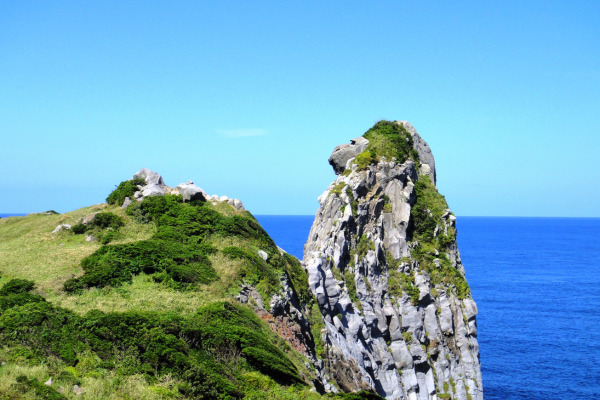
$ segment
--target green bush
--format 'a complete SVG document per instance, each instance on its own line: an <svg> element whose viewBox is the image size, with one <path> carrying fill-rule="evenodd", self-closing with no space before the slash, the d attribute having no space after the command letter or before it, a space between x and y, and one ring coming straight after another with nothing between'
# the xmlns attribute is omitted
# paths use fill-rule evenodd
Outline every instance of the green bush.
<svg viewBox="0 0 600 400"><path fill-rule="evenodd" d="M352 274L348 268L344 272L344 279L346 287L348 291L349 296L353 303L360 307L360 300L358 299L354 274Z"/></svg>
<svg viewBox="0 0 600 400"><path fill-rule="evenodd" d="M25 293L33 290L35 286L35 282L27 280L21 279L12 279L4 285L0 291L0 296L8 296L6 295Z"/></svg>
<svg viewBox="0 0 600 400"><path fill-rule="evenodd" d="M304 269L297 258L286 253L284 253L285 263L285 271L291 283L292 288L296 294L300 302L306 304L310 303L312 296L308 283L308 277Z"/></svg>
<svg viewBox="0 0 600 400"><path fill-rule="evenodd" d="M4 310L29 303L45 302L45 299L41 296L28 293L21 293L17 294L12 294L5 296L0 296L0 315Z"/></svg>
<svg viewBox="0 0 600 400"><path fill-rule="evenodd" d="M87 226L81 223L79 223L71 227L71 232L76 235L85 233L87 229Z"/></svg>
<svg viewBox="0 0 600 400"><path fill-rule="evenodd" d="M208 283L214 281L217 277L205 252L206 246L151 239L147 240L124 244L103 246L95 252L81 261L81 265L85 273L81 277L67 280L64 285L65 291L72 292L91 287L118 286L126 282L131 282L132 276L140 273L153 274L157 272L167 272L176 282L195 283Z"/></svg>
<svg viewBox="0 0 600 400"><path fill-rule="evenodd" d="M126 197L133 198L134 193L139 190L138 185L143 186L147 185L145 179L137 178L135 179L121 182L109 195L106 200L108 204L113 204L122 205Z"/></svg>
<svg viewBox="0 0 600 400"><path fill-rule="evenodd" d="M371 165L379 163L379 158L376 152L372 150L367 149L361 153L356 156L353 162L357 165L356 171L367 170Z"/></svg>
<svg viewBox="0 0 600 400"><path fill-rule="evenodd" d="M414 160L418 165L419 161L418 152L414 149L412 135L405 129L403 125L389 121L382 120L378 122L362 136L370 141L367 148L371 158L380 157L385 157L389 162L392 158L396 158L399 163L402 163L409 159Z"/></svg>
<svg viewBox="0 0 600 400"><path fill-rule="evenodd" d="M272 332L250 309L225 302L212 303L200 309L196 314L186 318L169 313L112 312L107 314L94 309L83 317L49 303L43 302L14 307L0 314L0 342L8 346L26 346L40 361L51 354L71 365L77 364L82 353L91 352L101 359L101 365L111 367L119 364L119 375L146 374L151 380L161 375L171 374L187 381L184 390L196 397L207 395L212 398L240 397L245 388L239 378L240 371L257 370L284 385L304 384L291 360L273 343Z"/></svg>
<svg viewBox="0 0 600 400"><path fill-rule="evenodd" d="M116 230L125 225L124 219L114 213L108 212L98 212L89 224L91 226L95 226L101 229L111 228Z"/></svg>
<svg viewBox="0 0 600 400"><path fill-rule="evenodd" d="M325 328L323 321L323 317L318 304L315 302L308 311L308 318L311 328L311 333L314 343L315 347L315 351L318 358L322 358L326 357L326 353L325 346L322 340L321 335L321 330Z"/></svg>
<svg viewBox="0 0 600 400"><path fill-rule="evenodd" d="M101 241L102 244L105 245L115 240L120 237L120 235L118 231L114 230L109 230L102 236Z"/></svg>

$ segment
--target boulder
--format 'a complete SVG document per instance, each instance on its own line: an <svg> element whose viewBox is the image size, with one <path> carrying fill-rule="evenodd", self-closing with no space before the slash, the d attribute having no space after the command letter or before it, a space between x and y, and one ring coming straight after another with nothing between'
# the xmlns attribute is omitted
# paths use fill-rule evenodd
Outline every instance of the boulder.
<svg viewBox="0 0 600 400"><path fill-rule="evenodd" d="M238 210L245 210L242 202L238 199L229 199L227 202L233 207L237 209Z"/></svg>
<svg viewBox="0 0 600 400"><path fill-rule="evenodd" d="M164 196L165 194L164 186L162 186L158 184L150 184L148 185L143 187L141 192L142 196L142 199L146 197L153 196Z"/></svg>
<svg viewBox="0 0 600 400"><path fill-rule="evenodd" d="M268 259L268 255L265 251L261 250L258 250L258 255L265 261L269 260Z"/></svg>
<svg viewBox="0 0 600 400"><path fill-rule="evenodd" d="M165 186L164 180L161 175L156 172L152 171L147 168L142 168L132 177L139 179L145 179L147 185L154 185Z"/></svg>
<svg viewBox="0 0 600 400"><path fill-rule="evenodd" d="M128 197L126 197L121 208L124 209L126 209L132 202L132 200Z"/></svg>
<svg viewBox="0 0 600 400"><path fill-rule="evenodd" d="M178 193L182 195L184 201L198 200L205 201L208 197L206 193L202 189L197 186L191 181L187 181L187 183L183 183L178 185L176 189L177 189Z"/></svg>
<svg viewBox="0 0 600 400"><path fill-rule="evenodd" d="M53 234L56 233L60 232L64 230L69 230L71 229L71 225L67 224L60 224L62 225L58 225L52 232Z"/></svg>
<svg viewBox="0 0 600 400"><path fill-rule="evenodd" d="M97 214L97 212L96 212L87 216L82 220L82 224L86 225L93 221Z"/></svg>
<svg viewBox="0 0 600 400"><path fill-rule="evenodd" d="M344 144L336 147L333 151L328 161L333 168L336 174L339 175L346 169L346 165L348 161L364 151L368 145L369 141L362 137L350 140L350 144Z"/></svg>

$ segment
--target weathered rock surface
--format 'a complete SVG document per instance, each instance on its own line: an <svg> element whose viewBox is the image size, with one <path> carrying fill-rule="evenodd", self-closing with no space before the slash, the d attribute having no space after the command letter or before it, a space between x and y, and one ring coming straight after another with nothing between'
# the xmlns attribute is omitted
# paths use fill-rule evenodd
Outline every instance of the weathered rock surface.
<svg viewBox="0 0 600 400"><path fill-rule="evenodd" d="M70 230L72 226L68 224L59 224L52 232L53 234L56 233L60 232L64 230Z"/></svg>
<svg viewBox="0 0 600 400"><path fill-rule="evenodd" d="M340 174L345 170L347 162L352 158L361 153L365 150L368 144L368 140L362 137L350 140L350 144L344 144L336 147L333 152L328 161L333 167L336 174Z"/></svg>
<svg viewBox="0 0 600 400"><path fill-rule="evenodd" d="M411 159L403 163L383 159L364 170L357 170L350 160L366 148L369 143L355 138L350 145L337 146L329 160L338 177L319 198L320 206L304 250L304 263L308 274L310 289L318 302L325 326L321 336L327 347L327 357L321 361L323 385L327 391L348 391L371 390L388 399L430 400L442 398L483 400L475 317L478 309L469 295L458 295L458 289L444 281L434 286L431 276L417 260L416 249L419 245L413 238L414 222L410 213L418 200L414 184L426 174L435 183L435 162L430 148L407 121L397 121L412 135L414 147L419 154L420 170ZM464 270L453 235L443 247L443 256L436 248L430 268L456 271L464 276ZM456 218L447 209L435 229L434 238L455 229ZM351 169L350 174L339 175L345 169Z"/></svg>
<svg viewBox="0 0 600 400"><path fill-rule="evenodd" d="M200 200L205 201L207 196L206 192L205 192L200 188L195 185L192 181L188 181L184 184L179 184L177 187L178 192L183 196L184 201L196 200Z"/></svg>

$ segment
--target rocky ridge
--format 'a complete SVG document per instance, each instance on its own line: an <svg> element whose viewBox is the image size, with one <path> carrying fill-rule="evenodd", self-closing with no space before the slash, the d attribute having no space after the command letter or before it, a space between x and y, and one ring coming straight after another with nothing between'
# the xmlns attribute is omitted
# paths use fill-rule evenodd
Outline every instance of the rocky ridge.
<svg viewBox="0 0 600 400"><path fill-rule="evenodd" d="M326 392L371 390L388 399L431 400L440 399L483 400L476 321L477 307L470 294L456 241L456 219L435 187L436 179L435 161L431 149L408 121L381 121L363 136L334 149L329 161L338 177L319 198L320 206L304 250L304 261L311 291L317 300L325 324L320 336L326 348L320 373ZM390 149L389 143L396 143L396 150L411 145L402 159L380 156L381 149Z"/></svg>
<svg viewBox="0 0 600 400"><path fill-rule="evenodd" d="M226 196L209 195L202 189L195 185L193 181L189 180L185 183L182 183L173 188L166 185L161 175L156 172L152 171L147 168L143 168L133 175L133 179L143 179L147 185L138 185L139 190L134 193L134 199L140 203L145 198L151 196L162 196L166 194L182 195L185 201L195 200L210 201L214 203L219 202L226 202L238 210L245 210L243 203L238 199L231 199ZM126 208L133 201L127 197L121 207Z"/></svg>

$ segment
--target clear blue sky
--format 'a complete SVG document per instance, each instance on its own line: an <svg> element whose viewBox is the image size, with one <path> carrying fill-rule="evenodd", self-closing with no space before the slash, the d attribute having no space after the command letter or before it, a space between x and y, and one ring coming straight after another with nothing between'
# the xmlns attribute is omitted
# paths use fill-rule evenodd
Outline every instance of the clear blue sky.
<svg viewBox="0 0 600 400"><path fill-rule="evenodd" d="M292 2L231 1L210 2L188 1L142 1L0 1L0 212L66 211L102 202L114 186L144 166L159 172L171 187L190 179L210 193L240 198L254 214L315 214L318 198L335 176L326 160L335 146L363 133L379 119L409 119L433 149L438 168L438 186L457 215L511 216L600 216L600 169L597 164L600 147L600 1L436 1L314 1Z"/></svg>

